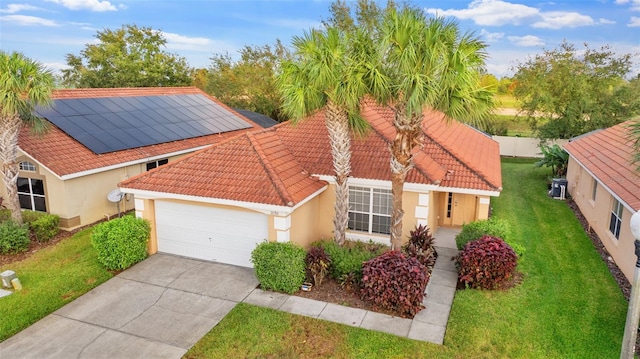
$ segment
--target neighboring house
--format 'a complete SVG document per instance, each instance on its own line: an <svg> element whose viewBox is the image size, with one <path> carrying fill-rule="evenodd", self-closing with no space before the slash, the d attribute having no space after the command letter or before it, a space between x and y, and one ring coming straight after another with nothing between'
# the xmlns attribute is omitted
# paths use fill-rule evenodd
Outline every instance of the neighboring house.
<svg viewBox="0 0 640 359"><path fill-rule="evenodd" d="M295 124L283 123L264 130L245 133L188 156L168 165L126 180L119 184L122 192L135 195L135 208L137 216L148 219L152 226L149 253L157 251L251 267L250 254L257 244L265 240L285 242L290 241L305 246L316 240L332 238L335 196L332 159L323 112ZM418 224L428 225L433 232L440 226L459 226L466 222L489 217L490 196L498 196L501 190L501 170L498 144L481 132L457 122L447 125L440 113L430 112L424 116L422 145L414 151L415 166L408 174L403 198L405 213L403 221L404 237ZM348 238L388 244L391 207L390 157L389 146L395 135L391 110L366 102L361 115L372 125L365 137L355 137L352 144L352 171L350 179L350 205Z"/></svg>
<svg viewBox="0 0 640 359"><path fill-rule="evenodd" d="M631 140L627 137L629 132L627 128L629 121L609 128L584 135L570 141L565 147L569 155L567 179L569 184L569 192L587 220L591 228L595 231L615 262L629 280L633 281L636 258L633 238L630 228L630 219L633 213L640 210L640 177L634 166L630 163L633 151Z"/></svg>
<svg viewBox="0 0 640 359"><path fill-rule="evenodd" d="M120 181L176 160L180 157L246 131L260 129L258 125L193 86L177 88L141 88L56 90L53 94L53 108L45 110L38 108L37 113L49 121L49 131L43 135L36 135L24 128L19 137L19 166L18 191L22 208L48 212L59 215L61 228L70 230L116 214L133 208L132 196L121 196L119 202L110 202L106 195L116 189ZM6 196L3 186L0 196Z"/></svg>

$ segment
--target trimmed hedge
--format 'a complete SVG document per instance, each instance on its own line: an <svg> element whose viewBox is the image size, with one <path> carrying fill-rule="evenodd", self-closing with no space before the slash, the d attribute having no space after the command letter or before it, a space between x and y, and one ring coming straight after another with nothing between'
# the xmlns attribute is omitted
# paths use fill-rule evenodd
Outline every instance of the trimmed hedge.
<svg viewBox="0 0 640 359"><path fill-rule="evenodd" d="M362 288L361 293L363 299L383 308L391 310L396 310L410 317L414 316L424 307L422 303L426 286L430 277L426 267L413 257L406 256L399 251L389 251L364 263L363 267Z"/></svg>
<svg viewBox="0 0 640 359"><path fill-rule="evenodd" d="M147 244L150 234L150 225L146 220L128 215L101 223L95 226L91 238L92 245L98 252L98 259L108 270L123 270L144 259L147 257Z"/></svg>
<svg viewBox="0 0 640 359"><path fill-rule="evenodd" d="M327 240L316 243L324 249L331 259L331 263L329 270L331 277L339 281L343 281L347 278L351 278L357 282L362 278L362 267L363 263L389 250L389 247L379 244L356 241L345 241L343 246L338 245L334 240Z"/></svg>
<svg viewBox="0 0 640 359"><path fill-rule="evenodd" d="M291 294L298 290L304 282L306 276L305 269L305 261L306 251L302 248L292 243L268 242L265 241L257 246L251 253L251 260L254 265L256 276L260 283L263 289L283 292Z"/></svg>
<svg viewBox="0 0 640 359"><path fill-rule="evenodd" d="M500 238L507 242L509 241L511 234L511 229L509 223L504 220L493 217L488 220L480 220L464 224L460 233L455 238L457 247L460 251L466 243L476 240L486 235Z"/></svg>
<svg viewBox="0 0 640 359"><path fill-rule="evenodd" d="M29 222L29 226L35 235L37 241L42 242L46 242L58 234L59 230L59 216L50 214L44 214L34 221Z"/></svg>
<svg viewBox="0 0 640 359"><path fill-rule="evenodd" d="M25 252L29 246L29 233L27 225L19 225L10 219L0 223L0 254L11 254Z"/></svg>

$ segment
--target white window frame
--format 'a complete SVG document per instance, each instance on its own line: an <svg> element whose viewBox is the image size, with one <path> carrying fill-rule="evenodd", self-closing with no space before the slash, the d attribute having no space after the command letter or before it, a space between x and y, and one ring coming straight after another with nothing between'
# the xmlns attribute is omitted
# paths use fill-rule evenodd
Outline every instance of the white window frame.
<svg viewBox="0 0 640 359"><path fill-rule="evenodd" d="M46 194L38 194L34 193L33 188L33 181L42 181L43 189L44 192L44 180L35 178L23 177L18 177L20 178L28 180L29 189L29 193L17 191L18 195L28 196L30 201L30 208L22 208L25 209L35 211L41 211L36 209L35 198L42 198L44 202L44 208L45 206L44 212L46 212L47 205L46 202Z"/></svg>
<svg viewBox="0 0 640 359"><path fill-rule="evenodd" d="M19 163L19 170L23 171L32 172L36 172L36 165L29 161L22 161L20 162Z"/></svg>
<svg viewBox="0 0 640 359"><path fill-rule="evenodd" d="M620 231L622 223L622 216L624 209L622 203L615 198L613 200L613 204L611 212L611 216L609 226L609 230L616 239L619 239L620 235Z"/></svg>
<svg viewBox="0 0 640 359"><path fill-rule="evenodd" d="M387 229L387 231L374 231L374 216L389 218L389 223L390 223L392 204L392 198L391 191L392 190L372 187L358 186L349 186L349 216L350 218L348 228L351 231L373 235L386 235L390 234L390 225ZM361 203L369 208L367 210L361 209L357 210L358 204L352 202L352 191L358 191L368 196L368 203ZM367 230L353 229L357 227L352 223L351 216L353 214L365 215ZM374 204L374 195L387 195L386 199L380 198L380 199L385 201L388 214L383 211L376 210ZM384 205L381 202L380 205Z"/></svg>

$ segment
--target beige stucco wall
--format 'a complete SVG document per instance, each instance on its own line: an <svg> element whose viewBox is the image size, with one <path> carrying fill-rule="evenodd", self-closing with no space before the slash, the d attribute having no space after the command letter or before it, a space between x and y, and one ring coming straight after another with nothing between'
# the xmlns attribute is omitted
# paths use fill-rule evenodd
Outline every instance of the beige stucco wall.
<svg viewBox="0 0 640 359"><path fill-rule="evenodd" d="M107 201L107 194L116 188L120 181L146 171L146 162L65 180L61 179L29 157L20 151L18 162L25 160L36 165L36 172L20 171L19 177L43 179L45 187L45 199L48 212L60 216L61 220L61 228L68 230L95 222L117 214L117 204ZM120 203L120 211L124 212L134 208L132 196L127 196ZM169 157L170 163L185 155ZM1 186L1 195L6 196L5 187Z"/></svg>
<svg viewBox="0 0 640 359"><path fill-rule="evenodd" d="M577 163L574 159L570 157L568 167L567 177L569 192L593 230L594 230L613 259L629 281L633 280L636 257L633 237L630 230L630 219L633 213L624 207L619 240L609 230L610 220L614 198L602 185L598 183L595 200L592 201L593 177Z"/></svg>

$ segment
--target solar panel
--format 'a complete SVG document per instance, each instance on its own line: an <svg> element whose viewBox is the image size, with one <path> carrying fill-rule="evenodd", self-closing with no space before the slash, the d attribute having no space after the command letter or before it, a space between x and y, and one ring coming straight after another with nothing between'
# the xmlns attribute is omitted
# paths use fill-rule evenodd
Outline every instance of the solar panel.
<svg viewBox="0 0 640 359"><path fill-rule="evenodd" d="M45 109L41 108L35 109L38 115L47 119L66 133L97 154L134 148L248 128L250 124L206 96L198 94L189 95L178 95L96 98L64 99L54 99L53 108Z"/></svg>

